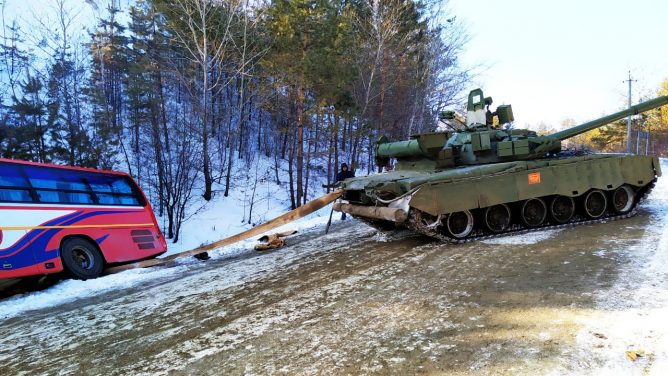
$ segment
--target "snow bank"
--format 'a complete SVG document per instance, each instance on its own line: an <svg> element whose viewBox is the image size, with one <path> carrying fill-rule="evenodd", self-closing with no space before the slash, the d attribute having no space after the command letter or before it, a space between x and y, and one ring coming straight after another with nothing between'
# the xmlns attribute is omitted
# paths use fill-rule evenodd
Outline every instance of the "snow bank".
<svg viewBox="0 0 668 376"><path fill-rule="evenodd" d="M604 375L664 375L668 366L668 268L668 200L668 181L664 178L658 180L650 199L642 208L650 213L651 223L641 241L623 251L632 262L621 273L620 278L612 289L598 297L597 309L592 316L584 321L586 327L577 335L577 343L583 358L579 360L580 366L588 370L587 374ZM668 161L662 159L662 170L668 172ZM638 355L635 361L631 359L634 355ZM575 367L579 372L581 367Z"/></svg>
<svg viewBox="0 0 668 376"><path fill-rule="evenodd" d="M228 197L223 196L224 188L222 184L214 184L214 198L209 202L203 201L192 205L191 218L184 222L180 239L176 244L168 243L168 252L162 257L205 245L249 229L256 225L264 223L290 210L290 201L287 186L287 173L279 166L280 186L276 184L273 160L261 157L253 166L247 167L244 160L236 160L234 167L235 171L232 188ZM331 209L330 205L281 229L303 229L312 227L326 222ZM326 193L322 187L327 177L314 174L310 179L308 195L309 199L320 197ZM166 225L165 218L157 218L161 225ZM236 247L227 248L233 254ZM282 230L272 230L272 232L279 232ZM251 214L251 202L253 203Z"/></svg>
<svg viewBox="0 0 668 376"><path fill-rule="evenodd" d="M17 316L28 311L48 308L72 302L82 298L92 297L104 293L134 286L146 281L179 273L183 270L177 267L166 269L136 269L87 281L71 280L62 281L43 291L29 293L13 297L0 301L0 318L4 319Z"/></svg>

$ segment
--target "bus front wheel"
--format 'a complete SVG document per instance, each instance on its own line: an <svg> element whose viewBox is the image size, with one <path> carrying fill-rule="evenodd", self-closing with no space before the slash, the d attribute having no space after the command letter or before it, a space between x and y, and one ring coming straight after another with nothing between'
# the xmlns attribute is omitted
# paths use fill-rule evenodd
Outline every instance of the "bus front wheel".
<svg viewBox="0 0 668 376"><path fill-rule="evenodd" d="M83 280L96 278L100 276L104 267L104 260L97 246L88 240L76 237L67 239L62 243L61 250L61 257L65 270L73 278Z"/></svg>

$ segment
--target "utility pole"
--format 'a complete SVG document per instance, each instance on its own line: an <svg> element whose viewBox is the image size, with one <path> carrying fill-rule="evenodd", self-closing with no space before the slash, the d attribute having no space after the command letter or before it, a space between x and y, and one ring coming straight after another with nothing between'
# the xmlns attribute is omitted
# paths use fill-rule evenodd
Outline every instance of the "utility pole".
<svg viewBox="0 0 668 376"><path fill-rule="evenodd" d="M648 124L647 129L646 145L645 151L645 155L649 155L650 139L651 134L650 131L650 127Z"/></svg>
<svg viewBox="0 0 668 376"><path fill-rule="evenodd" d="M632 130L631 129L631 116L630 114L627 118L627 150L626 152L630 154L632 150L631 143L632 142L631 137ZM628 108L630 109L632 105L632 99L631 95L632 91L632 82L636 81L637 83L637 80L633 80L631 76L631 72L629 70L629 75L628 80L622 81L624 82L628 82Z"/></svg>

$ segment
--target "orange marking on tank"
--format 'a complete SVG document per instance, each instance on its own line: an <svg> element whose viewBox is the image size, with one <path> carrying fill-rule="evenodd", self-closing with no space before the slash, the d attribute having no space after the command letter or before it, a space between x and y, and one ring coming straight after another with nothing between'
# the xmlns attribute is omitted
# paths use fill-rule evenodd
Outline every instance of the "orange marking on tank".
<svg viewBox="0 0 668 376"><path fill-rule="evenodd" d="M529 173L528 176L528 184L531 185L540 184L541 182L541 176L540 172L535 172L533 173Z"/></svg>

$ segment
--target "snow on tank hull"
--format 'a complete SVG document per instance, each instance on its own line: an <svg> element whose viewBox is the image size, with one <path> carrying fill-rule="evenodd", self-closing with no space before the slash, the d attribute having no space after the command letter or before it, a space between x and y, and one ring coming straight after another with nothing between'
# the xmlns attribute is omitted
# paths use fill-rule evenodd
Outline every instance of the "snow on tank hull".
<svg viewBox="0 0 668 376"><path fill-rule="evenodd" d="M397 171L346 180L343 185L343 203L339 203L336 208L384 229L400 226L407 227L426 235L457 242L482 236L595 220L627 216L632 213L638 202L651 188L661 172L658 158L650 156L638 156L622 154L589 154L589 155L506 162L460 167L439 171L411 170Z"/></svg>

